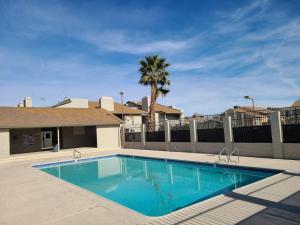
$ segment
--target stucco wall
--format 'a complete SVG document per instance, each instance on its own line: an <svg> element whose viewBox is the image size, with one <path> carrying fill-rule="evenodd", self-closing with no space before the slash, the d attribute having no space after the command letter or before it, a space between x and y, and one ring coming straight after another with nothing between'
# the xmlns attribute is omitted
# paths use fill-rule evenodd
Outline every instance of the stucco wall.
<svg viewBox="0 0 300 225"><path fill-rule="evenodd" d="M197 142L197 146L196 151L198 153L204 153L213 154L217 154L222 150L220 149L224 148L224 143L217 143L201 142Z"/></svg>
<svg viewBox="0 0 300 225"><path fill-rule="evenodd" d="M272 143L235 143L235 146L237 146L240 152L241 157L242 156L259 157L273 158L273 156Z"/></svg>
<svg viewBox="0 0 300 225"><path fill-rule="evenodd" d="M300 160L300 144L298 143L283 143L283 147L284 159L291 159Z"/></svg>
<svg viewBox="0 0 300 225"><path fill-rule="evenodd" d="M154 150L159 150L164 151L166 150L166 146L165 142L146 142L145 145L145 149Z"/></svg>
<svg viewBox="0 0 300 225"><path fill-rule="evenodd" d="M41 151L41 129L39 128L32 128L30 129L11 129L10 132L10 153L12 154L25 153ZM28 139L27 141L25 140Z"/></svg>
<svg viewBox="0 0 300 225"><path fill-rule="evenodd" d="M271 158L273 157L272 144L270 143L234 143L239 149L241 156L264 157ZM219 143L197 142L196 145L197 145L196 152L199 153L218 154L222 149L226 145L223 143ZM164 151L166 150L166 146L165 142L146 142L144 148L140 142L125 142L124 147L127 148L140 149L159 150ZM193 145L189 142L170 142L169 151L186 152L192 152L191 145ZM286 158L293 158L300 157L300 150L298 146L298 152L296 147L300 144L286 144Z"/></svg>
<svg viewBox="0 0 300 225"><path fill-rule="evenodd" d="M189 142L170 142L170 149L169 149L170 151L181 152L191 152L191 143Z"/></svg>
<svg viewBox="0 0 300 225"><path fill-rule="evenodd" d="M97 134L97 147L102 148L119 148L120 146L121 141L120 138L120 126L97 126L96 132Z"/></svg>
<svg viewBox="0 0 300 225"><path fill-rule="evenodd" d="M97 146L96 137L96 129L95 125L90 127L82 127L78 128L70 127L65 127L61 128L61 148L64 149L70 148L85 147L95 147ZM82 130L79 129L84 129Z"/></svg>
<svg viewBox="0 0 300 225"><path fill-rule="evenodd" d="M10 153L10 141L9 130L7 129L0 129L0 158L2 158L9 157Z"/></svg>
<svg viewBox="0 0 300 225"><path fill-rule="evenodd" d="M140 142L124 142L124 148L135 149L143 149L142 143Z"/></svg>

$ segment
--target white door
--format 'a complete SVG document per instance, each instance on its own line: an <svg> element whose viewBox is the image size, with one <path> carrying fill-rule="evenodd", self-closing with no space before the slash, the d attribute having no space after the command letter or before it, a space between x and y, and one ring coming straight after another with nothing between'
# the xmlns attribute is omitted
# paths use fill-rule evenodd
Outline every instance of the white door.
<svg viewBox="0 0 300 225"><path fill-rule="evenodd" d="M42 149L52 148L53 147L52 140L52 131L42 131L41 136L42 145Z"/></svg>

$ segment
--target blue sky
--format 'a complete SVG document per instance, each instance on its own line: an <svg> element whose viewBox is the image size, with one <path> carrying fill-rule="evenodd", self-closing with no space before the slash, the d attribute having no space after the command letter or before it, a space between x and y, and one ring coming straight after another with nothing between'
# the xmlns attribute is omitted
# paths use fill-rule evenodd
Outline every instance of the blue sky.
<svg viewBox="0 0 300 225"><path fill-rule="evenodd" d="M66 97L97 99L101 96L110 96L119 101L119 90L125 91L125 100L139 100L142 96L149 95L149 88L138 85L138 61L146 55L158 54L166 58L171 64L171 92L158 102L182 108L188 115L195 112L209 114L221 112L234 105L249 105L249 101L243 99L243 95L252 95L259 106L287 106L300 97L300 0L224 1L140 1L16 1L0 0L0 105L14 106L25 96L31 96L35 106L51 105Z"/></svg>

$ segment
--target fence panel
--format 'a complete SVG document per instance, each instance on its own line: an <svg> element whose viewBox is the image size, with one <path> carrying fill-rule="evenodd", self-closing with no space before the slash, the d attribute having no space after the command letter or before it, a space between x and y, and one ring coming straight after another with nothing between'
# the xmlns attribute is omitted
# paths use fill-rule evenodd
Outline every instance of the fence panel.
<svg viewBox="0 0 300 225"><path fill-rule="evenodd" d="M236 112L231 114L232 118L233 136L235 142L250 143L272 143L272 138L270 122L270 110L254 110L256 111Z"/></svg>
<svg viewBox="0 0 300 225"><path fill-rule="evenodd" d="M213 129L197 129L198 141L199 142L224 142L224 129L222 128L215 128Z"/></svg>
<svg viewBox="0 0 300 225"><path fill-rule="evenodd" d="M185 120L179 120L177 121L170 121L171 137L171 142L189 142L191 141L190 134L189 121Z"/></svg>
<svg viewBox="0 0 300 225"><path fill-rule="evenodd" d="M124 126L125 136L125 141L128 142L141 142L141 124L137 124L129 125L129 124Z"/></svg>
<svg viewBox="0 0 300 225"><path fill-rule="evenodd" d="M224 138L223 121L224 114L217 114L213 115L200 115L195 118L197 122L197 130L198 142L224 142Z"/></svg>
<svg viewBox="0 0 300 225"><path fill-rule="evenodd" d="M146 142L164 142L165 140L165 132L163 131L155 131L153 132L146 132L145 134L146 138Z"/></svg>
<svg viewBox="0 0 300 225"><path fill-rule="evenodd" d="M132 132L128 133L125 133L125 141L128 142L141 142L141 132Z"/></svg>
<svg viewBox="0 0 300 225"><path fill-rule="evenodd" d="M300 143L300 107L287 107L283 108L277 108L276 110L280 111L282 128L283 135L283 139L284 143Z"/></svg>
<svg viewBox="0 0 300 225"><path fill-rule="evenodd" d="M191 140L190 135L190 131L188 130L171 130L171 142L190 142Z"/></svg>
<svg viewBox="0 0 300 225"><path fill-rule="evenodd" d="M284 143L300 143L300 124L284 124L282 125L283 137Z"/></svg>
<svg viewBox="0 0 300 225"><path fill-rule="evenodd" d="M235 142L254 143L271 143L272 141L271 129L270 125L262 125L260 126L253 126L241 127L237 127L233 128L233 134L234 140Z"/></svg>

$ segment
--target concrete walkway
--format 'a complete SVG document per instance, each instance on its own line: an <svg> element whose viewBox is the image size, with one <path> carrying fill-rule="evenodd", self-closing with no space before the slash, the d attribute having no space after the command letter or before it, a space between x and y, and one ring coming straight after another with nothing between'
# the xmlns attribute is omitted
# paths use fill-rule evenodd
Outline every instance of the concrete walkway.
<svg viewBox="0 0 300 225"><path fill-rule="evenodd" d="M300 160L284 160L244 157L240 157L240 164L244 166L287 170L285 172L263 180L243 187L224 195L220 195L161 217L147 217L113 202L50 175L41 172L31 167L32 164L65 160L72 158L72 151L66 150L57 153L47 152L26 154L13 156L7 159L0 159L0 224L10 225L21 224L28 224L32 225L39 224L71 225L106 224L234 224L300 224ZM83 157L116 154L116 153L193 161L202 162L215 162L218 156L207 154L172 152L128 149L113 150L104 149L81 149Z"/></svg>

